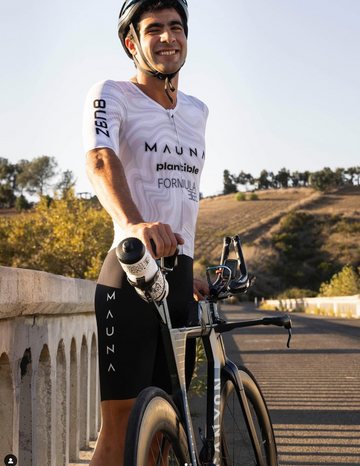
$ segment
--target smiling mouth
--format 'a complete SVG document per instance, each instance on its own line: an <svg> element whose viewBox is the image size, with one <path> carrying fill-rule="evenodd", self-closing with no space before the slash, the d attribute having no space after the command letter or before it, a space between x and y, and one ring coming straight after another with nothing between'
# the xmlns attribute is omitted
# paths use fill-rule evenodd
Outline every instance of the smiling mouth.
<svg viewBox="0 0 360 466"><path fill-rule="evenodd" d="M177 51L175 50L171 50L169 51L162 51L158 52L158 55L164 56L168 56L175 55Z"/></svg>

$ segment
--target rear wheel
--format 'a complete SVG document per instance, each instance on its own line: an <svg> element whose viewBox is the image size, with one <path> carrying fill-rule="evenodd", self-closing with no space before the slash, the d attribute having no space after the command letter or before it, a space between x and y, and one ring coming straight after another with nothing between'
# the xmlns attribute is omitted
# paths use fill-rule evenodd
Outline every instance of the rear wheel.
<svg viewBox="0 0 360 466"><path fill-rule="evenodd" d="M181 423L180 417L176 407L172 401L163 390L154 387L150 387L143 390L137 398L132 409L129 420L126 437L126 443L124 459L124 466L184 466L185 463L190 463L190 458L186 433Z"/></svg>
<svg viewBox="0 0 360 466"><path fill-rule="evenodd" d="M223 380L221 396L221 444L222 466L259 466L245 420L241 406L240 395L234 385L233 380ZM252 374L245 367L241 366L239 368L240 374L259 443L261 448L261 455L264 466L278 466L276 446L271 421L269 415L263 396Z"/></svg>

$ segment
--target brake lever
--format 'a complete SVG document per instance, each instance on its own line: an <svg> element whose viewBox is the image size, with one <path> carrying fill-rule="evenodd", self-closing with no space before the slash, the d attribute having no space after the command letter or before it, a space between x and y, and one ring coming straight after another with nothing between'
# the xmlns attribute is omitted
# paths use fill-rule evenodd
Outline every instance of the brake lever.
<svg viewBox="0 0 360 466"><path fill-rule="evenodd" d="M281 327L283 327L288 330L289 336L287 342L287 347L290 348L290 343L292 336L292 323L291 319L289 315L285 315L287 316L268 317L264 317L263 320L263 325L275 325Z"/></svg>
<svg viewBox="0 0 360 466"><path fill-rule="evenodd" d="M292 327L288 328L289 337L288 338L287 344L287 348L290 348L290 343L292 336L292 332L291 328Z"/></svg>

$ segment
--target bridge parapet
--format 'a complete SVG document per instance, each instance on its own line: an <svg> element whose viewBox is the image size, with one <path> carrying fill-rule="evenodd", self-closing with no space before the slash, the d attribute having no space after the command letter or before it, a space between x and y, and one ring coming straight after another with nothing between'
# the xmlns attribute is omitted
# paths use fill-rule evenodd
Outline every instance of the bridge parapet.
<svg viewBox="0 0 360 466"><path fill-rule="evenodd" d="M0 267L0 451L3 457L11 453L18 456L20 466L65 466L78 459L79 450L88 447L89 441L96 438L100 425L96 322L93 306L95 283L88 281L63 277L37 271Z"/></svg>
<svg viewBox="0 0 360 466"><path fill-rule="evenodd" d="M354 296L330 297L300 298L296 299L266 300L263 305L285 310L292 310L307 309L313 313L318 313L323 312L327 314L332 314L341 317L347 317L360 318L360 295L356 295Z"/></svg>

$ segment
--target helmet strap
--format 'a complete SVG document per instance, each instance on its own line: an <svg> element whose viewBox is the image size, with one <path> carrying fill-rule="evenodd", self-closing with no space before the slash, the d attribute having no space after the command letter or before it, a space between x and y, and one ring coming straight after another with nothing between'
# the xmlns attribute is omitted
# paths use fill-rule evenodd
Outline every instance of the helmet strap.
<svg viewBox="0 0 360 466"><path fill-rule="evenodd" d="M172 105L173 103L173 99L169 93L168 88L169 87L171 92L174 92L175 90L175 88L172 83L170 78L168 77L166 77L165 82L165 92L171 103Z"/></svg>

